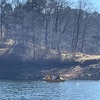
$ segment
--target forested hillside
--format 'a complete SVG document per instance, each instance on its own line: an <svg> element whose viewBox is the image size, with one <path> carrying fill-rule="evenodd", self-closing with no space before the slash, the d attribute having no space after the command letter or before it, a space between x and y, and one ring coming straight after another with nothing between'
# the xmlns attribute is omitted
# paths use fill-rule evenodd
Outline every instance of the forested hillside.
<svg viewBox="0 0 100 100"><path fill-rule="evenodd" d="M29 73L31 73L32 66L40 66L44 67L49 65L53 67L54 66L66 66L66 63L70 65L70 66L79 64L79 62L74 59L73 55L78 53L79 52L87 54L100 54L100 27L100 14L94 10L93 6L89 1L81 0L78 1L77 4L68 0L67 1L63 0L27 0L23 2L19 0L1 0L0 9L0 65L2 66L6 66L2 69L5 71L12 72L11 71L12 70L9 71L8 70L7 66L11 67L13 72L15 73L16 72L15 76L17 76L17 74L29 71ZM65 62L67 58L68 58L68 62ZM19 66L24 66L24 70L22 67ZM73 6L77 6L74 9ZM18 70L16 71L19 67L20 71ZM28 66L28 68L25 67Z"/></svg>
<svg viewBox="0 0 100 100"><path fill-rule="evenodd" d="M45 55L43 54L45 51L45 54L49 52L48 51L52 50L56 50L60 56L62 51L79 52L87 53L92 54L99 54L100 52L99 46L100 28L99 29L100 21L100 14L92 11L93 9L92 5L88 2L82 0L77 3L77 8L75 9L71 9L72 3L70 2L61 1L53 0L28 0L24 3L22 3L18 0L15 1L17 2L7 2L6 0L2 0L4 1L1 1L1 9L0 18L1 32L0 30L1 36L1 48L3 47L2 45L10 39L13 43L14 44L12 52L10 49L8 53L17 52L23 54L27 52L28 52L28 56L32 56L32 57L36 58L41 55L41 56ZM42 54L38 54L38 53L42 53ZM39 51L43 50L42 51L42 52Z"/></svg>

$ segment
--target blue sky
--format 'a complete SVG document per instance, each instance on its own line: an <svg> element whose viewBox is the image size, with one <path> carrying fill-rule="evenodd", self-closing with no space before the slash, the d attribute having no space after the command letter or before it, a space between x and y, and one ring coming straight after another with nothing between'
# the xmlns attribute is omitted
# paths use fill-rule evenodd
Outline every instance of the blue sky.
<svg viewBox="0 0 100 100"><path fill-rule="evenodd" d="M100 14L100 0L91 0L95 6L97 11L99 11Z"/></svg>
<svg viewBox="0 0 100 100"><path fill-rule="evenodd" d="M94 10L95 10L100 13L100 0L86 0L92 3L95 8ZM69 1L77 2L77 0L66 0ZM23 1L27 1L25 0L20 0Z"/></svg>
<svg viewBox="0 0 100 100"><path fill-rule="evenodd" d="M100 0L86 0L92 3L94 7L94 11L95 10L100 13ZM79 0L72 0L70 1L76 2Z"/></svg>

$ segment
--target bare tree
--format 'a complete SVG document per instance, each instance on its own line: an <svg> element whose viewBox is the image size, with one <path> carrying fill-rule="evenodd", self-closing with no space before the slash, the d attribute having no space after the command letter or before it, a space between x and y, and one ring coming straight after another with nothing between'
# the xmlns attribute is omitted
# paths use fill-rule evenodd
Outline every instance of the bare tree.
<svg viewBox="0 0 100 100"><path fill-rule="evenodd" d="M81 45L80 52L83 52L84 44L87 32L86 32L90 23L92 16L89 16L89 13L86 13L85 17L86 15L84 22L83 30L82 39Z"/></svg>
<svg viewBox="0 0 100 100"><path fill-rule="evenodd" d="M89 10L93 9L92 8L92 5L91 8L88 2L89 1L79 0L78 0L78 6L76 11L75 14L74 26L73 30L72 45L72 51L74 52L81 51L82 52L84 44L84 41L86 33L87 28L91 18L89 18L88 13L89 15ZM80 46L80 38L81 36L82 38L81 39L82 41L81 44L82 42L81 47ZM78 48L80 47L80 49Z"/></svg>
<svg viewBox="0 0 100 100"><path fill-rule="evenodd" d="M0 28L1 31L0 32L1 34L0 35L2 40L3 31L2 27L3 29L3 6L5 2L6 1L1 1L0 4L0 15L1 13L0 19L1 23Z"/></svg>

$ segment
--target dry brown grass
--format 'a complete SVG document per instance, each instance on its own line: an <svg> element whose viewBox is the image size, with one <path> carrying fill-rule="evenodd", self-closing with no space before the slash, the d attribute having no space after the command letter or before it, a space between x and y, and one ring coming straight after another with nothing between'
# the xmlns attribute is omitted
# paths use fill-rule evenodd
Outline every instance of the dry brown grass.
<svg viewBox="0 0 100 100"><path fill-rule="evenodd" d="M84 62L82 61L91 60L100 60L100 55L91 55L79 53L77 53L76 56L77 61Z"/></svg>

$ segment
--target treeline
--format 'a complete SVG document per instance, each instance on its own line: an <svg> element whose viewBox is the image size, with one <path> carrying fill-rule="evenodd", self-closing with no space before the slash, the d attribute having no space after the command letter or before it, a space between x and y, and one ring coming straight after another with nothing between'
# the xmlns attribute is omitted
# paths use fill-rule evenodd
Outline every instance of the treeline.
<svg viewBox="0 0 100 100"><path fill-rule="evenodd" d="M91 6L89 2L83 0L79 0L75 9L71 9L71 6L73 6L73 3L70 2L70 0L65 2L65 0L64 1L58 0L28 0L24 3L19 0L17 0L13 2L13 0L9 2L8 0L3 0L1 1L0 10L1 8L0 17L0 32L1 40L7 39L11 39L16 42L14 43L16 44L29 45L30 43L31 48L32 53L33 51L33 57L36 58L38 52L42 53L39 51L38 50L42 48L45 50L44 54L45 54L50 50L54 50L58 52L58 56L60 57L61 53L61 51L68 50L66 51L77 52L86 52L86 47L85 47L87 43L86 41L92 36L91 32L91 28L93 28L92 24L93 20L97 17L94 16L98 15L99 17L99 14L95 12L96 13L91 12L92 10L92 4Z"/></svg>

